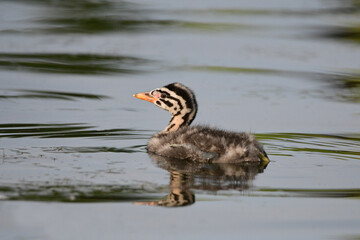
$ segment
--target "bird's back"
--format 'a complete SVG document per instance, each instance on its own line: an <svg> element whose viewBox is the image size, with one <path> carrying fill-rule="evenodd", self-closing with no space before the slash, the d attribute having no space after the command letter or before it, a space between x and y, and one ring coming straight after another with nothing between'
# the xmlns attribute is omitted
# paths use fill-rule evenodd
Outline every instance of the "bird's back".
<svg viewBox="0 0 360 240"><path fill-rule="evenodd" d="M269 161L261 144L257 141L253 135L246 133L240 133L232 132L211 128L204 126L194 126L192 127L184 127L172 132L161 132L154 135L148 142L148 151L162 156L183 159L206 162L229 163L251 161Z"/></svg>

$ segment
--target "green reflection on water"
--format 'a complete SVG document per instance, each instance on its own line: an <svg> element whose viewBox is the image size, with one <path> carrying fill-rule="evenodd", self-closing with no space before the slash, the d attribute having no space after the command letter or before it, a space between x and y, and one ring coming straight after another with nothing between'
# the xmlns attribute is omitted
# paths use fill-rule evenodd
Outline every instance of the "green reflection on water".
<svg viewBox="0 0 360 240"><path fill-rule="evenodd" d="M3 98L3 99L20 98L32 98L49 99L53 99L68 100L73 101L77 99L84 99L99 100L107 98L109 98L108 96L102 95L83 93L62 92L56 91L51 91L29 90L11 90L9 91L16 92L21 92L21 94L11 95L0 95L0 99Z"/></svg>
<svg viewBox="0 0 360 240"><path fill-rule="evenodd" d="M327 31L319 35L328 38L336 39L341 40L347 40L357 44L360 44L360 25L358 24L354 24L352 25L350 24L347 26L338 27L340 26L332 27L330 27Z"/></svg>
<svg viewBox="0 0 360 240"><path fill-rule="evenodd" d="M56 124L15 124L0 124L0 138L22 138L26 137L49 138L98 138L105 139L109 138L114 139L140 139L149 138L149 131L129 129L123 128L111 129L97 130L92 126L80 123Z"/></svg>
<svg viewBox="0 0 360 240"><path fill-rule="evenodd" d="M0 68L11 70L30 71L52 73L84 74L106 74L123 73L125 74L138 73L142 71L140 67L150 62L150 60L140 58L124 56L99 55L95 54L78 54L56 53L0 53Z"/></svg>
<svg viewBox="0 0 360 240"><path fill-rule="evenodd" d="M27 184L21 184L23 185L7 186L0 186L0 194L6 195L6 200L15 200L38 201L76 202L129 202L143 200L152 200L161 196L160 193L164 191L163 187L157 187L152 190L147 190L139 186L117 185L49 185L47 186Z"/></svg>
<svg viewBox="0 0 360 240"><path fill-rule="evenodd" d="M123 31L130 32L162 30L176 28L202 30L217 30L225 31L244 27L244 25L231 23L205 22L186 21L162 19L155 19L151 16L155 11L147 9L140 5L124 1L103 1L97 2L86 0L78 0L74 1L70 0L57 1L39 0L32 0L28 1L18 0L21 4L37 4L48 9L43 15L31 20L39 25L29 28L26 25L18 30L12 29L5 30L2 32L13 33L49 33L62 34L66 33L89 34L96 34Z"/></svg>
<svg viewBox="0 0 360 240"><path fill-rule="evenodd" d="M146 19L142 20L136 19L122 19L111 17L90 17L80 18L68 17L70 18L45 19L40 22L54 26L36 28L31 31L38 32L43 32L59 34L71 33L94 34L99 34L108 32L125 31L129 32L132 31L164 31L165 29L170 30L174 28L189 30L214 31L225 31L248 28L253 28L253 26L231 23L204 22L169 20L156 20ZM24 30L24 32L29 32L29 30Z"/></svg>
<svg viewBox="0 0 360 240"><path fill-rule="evenodd" d="M355 198L360 199L360 189L285 189L279 188L275 189L271 188L266 188L262 189L257 190L263 193L263 192L268 193L279 193L274 195L290 196L311 197L318 197L339 198ZM292 195L295 194L297 195Z"/></svg>
<svg viewBox="0 0 360 240"><path fill-rule="evenodd" d="M12 2L20 2L33 5L34 4L44 5L49 6L60 8L78 8L91 10L100 10L103 8L113 7L115 3L115 2L110 1L106 0L95 1L89 0L9 0ZM115 4L118 5L124 5L126 1L119 1Z"/></svg>
<svg viewBox="0 0 360 240"><path fill-rule="evenodd" d="M359 70L357 71L353 71L353 73L351 74L342 74L337 77L337 80L334 85L334 88L344 90L342 91L337 93L337 95L338 99L351 102L360 103L360 72Z"/></svg>
<svg viewBox="0 0 360 240"><path fill-rule="evenodd" d="M345 4L344 6L334 8L312 9L299 10L285 9L240 9L232 8L234 9L222 8L216 8L201 10L190 10L191 12L196 13L207 13L223 15L248 15L271 16L283 16L287 17L287 16L291 17L296 16L309 16L322 15L345 14L356 14L359 10L357 6L349 4Z"/></svg>
<svg viewBox="0 0 360 240"><path fill-rule="evenodd" d="M142 186L134 185L61 185L50 185L46 186L30 184L25 184L9 186L0 186L0 195L3 200L47 201L74 202L125 202L148 201L152 201L161 199L170 187L166 185L158 186L154 186L150 183L148 183L150 187L147 189ZM275 188L262 188L249 192L245 195L241 195L241 192L221 192L215 191L217 196L222 196L261 197L301 197L324 198L343 198L360 199L360 189L297 189ZM197 186L197 193L202 193L201 188ZM209 188L204 193L209 194Z"/></svg>
<svg viewBox="0 0 360 240"><path fill-rule="evenodd" d="M211 16L216 15L234 15L270 16L280 16L284 17L330 15L344 14L349 15L356 15L359 11L359 5L357 1L347 1L343 4L335 7L330 6L319 9L276 9L229 9L225 8L205 9L189 9L172 10L148 9L146 5L138 4L127 1L117 1L65 0L61 1L41 0L16 0L11 2L17 2L23 4L36 4L46 9L41 16L31 19L27 19L38 25L29 28L25 23L23 29L10 29L4 30L4 32L15 33L51 33L62 34L66 33L89 34L95 34L124 31L129 32L169 30L174 29L188 29L218 31L226 31L235 29L250 28L254 28L254 25L245 25L237 23L233 23L216 22L186 21L170 19L158 19L154 18L154 13L158 15L165 14L174 14L182 16L187 15L211 14ZM335 28L324 34L330 37L337 38L355 39L358 43L359 35L358 25L354 27L339 28Z"/></svg>
<svg viewBox="0 0 360 240"><path fill-rule="evenodd" d="M338 135L332 134L324 134L304 133L269 133L267 134L256 134L256 137L260 139L265 139L265 140L269 139L274 140L272 139L281 140L290 140L303 139L316 138L341 139L355 141L360 141L360 133L342 134L336 134Z"/></svg>
<svg viewBox="0 0 360 240"><path fill-rule="evenodd" d="M359 147L360 137L360 133L344 134L322 134L300 133L268 133L266 134L255 134L258 139L266 144L271 150L274 155L291 156L297 152L300 152L325 155L333 158L347 160L351 159L360 160L360 151Z"/></svg>
<svg viewBox="0 0 360 240"><path fill-rule="evenodd" d="M64 147L57 147L48 149L44 149L43 148L44 152L57 153L100 153L104 152L123 153L146 152L142 149L144 149L146 145L136 145L134 146L130 146L125 148L107 147Z"/></svg>
<svg viewBox="0 0 360 240"><path fill-rule="evenodd" d="M60 34L67 33L82 33L95 34L118 31L149 31L152 27L152 29L167 26L174 26L176 22L165 20L148 20L126 19L121 19L105 17L82 17L84 18L67 17L69 18L45 19L41 21L45 24L51 24L52 26L45 28L35 29L35 31L54 33Z"/></svg>

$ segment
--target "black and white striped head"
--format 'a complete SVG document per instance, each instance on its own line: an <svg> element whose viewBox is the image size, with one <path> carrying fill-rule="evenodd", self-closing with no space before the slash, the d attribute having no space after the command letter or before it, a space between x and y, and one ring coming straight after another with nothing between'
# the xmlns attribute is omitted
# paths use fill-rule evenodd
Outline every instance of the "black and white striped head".
<svg viewBox="0 0 360 240"><path fill-rule="evenodd" d="M195 96L193 92L187 87L179 83L173 83L163 87L154 89L149 92L135 94L134 97L151 102L157 106L161 108L170 112L173 116L167 129L170 130L171 128L171 124L175 124L177 129L183 126L188 126L192 122L196 115L197 111L197 104Z"/></svg>

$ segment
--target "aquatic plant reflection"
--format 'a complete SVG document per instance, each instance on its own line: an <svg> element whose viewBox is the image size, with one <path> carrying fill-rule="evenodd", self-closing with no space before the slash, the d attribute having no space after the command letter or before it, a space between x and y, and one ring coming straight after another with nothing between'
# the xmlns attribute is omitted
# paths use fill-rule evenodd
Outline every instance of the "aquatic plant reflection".
<svg viewBox="0 0 360 240"><path fill-rule="evenodd" d="M168 207L175 207L192 205L195 201L195 195L192 189L207 191L212 191L227 190L231 189L240 191L248 189L251 187L251 180L253 180L258 173L262 173L266 167L268 163L249 162L233 164L221 164L199 163L194 162L168 158L156 155L150 153L149 155L158 166L170 172L170 185L169 183L170 193L165 198L155 201L135 202L136 205L146 205Z"/></svg>

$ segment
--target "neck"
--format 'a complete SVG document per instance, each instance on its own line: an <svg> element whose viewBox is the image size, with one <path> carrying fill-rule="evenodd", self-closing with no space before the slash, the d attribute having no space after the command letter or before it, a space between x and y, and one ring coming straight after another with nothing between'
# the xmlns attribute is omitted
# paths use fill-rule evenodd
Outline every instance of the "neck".
<svg viewBox="0 0 360 240"><path fill-rule="evenodd" d="M173 114L173 116L168 125L163 131L164 132L168 132L177 131L179 128L189 126L194 119L197 111L195 107L194 109L183 109L183 110L178 112L175 114Z"/></svg>

